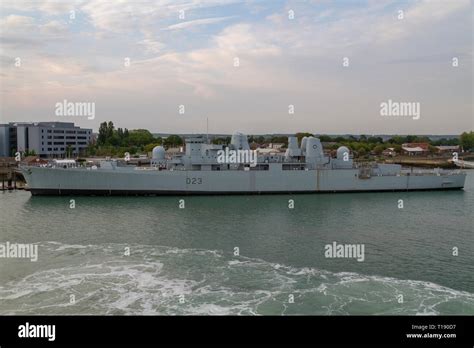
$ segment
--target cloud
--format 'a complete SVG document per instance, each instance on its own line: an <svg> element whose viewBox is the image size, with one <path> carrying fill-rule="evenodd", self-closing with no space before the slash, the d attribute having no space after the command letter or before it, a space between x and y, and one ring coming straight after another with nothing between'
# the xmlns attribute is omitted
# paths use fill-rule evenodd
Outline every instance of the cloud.
<svg viewBox="0 0 474 348"><path fill-rule="evenodd" d="M152 39L145 39L138 42L139 45L142 45L147 53L156 54L161 53L166 46L166 45L162 43Z"/></svg>
<svg viewBox="0 0 474 348"><path fill-rule="evenodd" d="M281 49L278 45L273 43L273 40L268 35L265 37L260 37L258 34L258 28L249 24L236 24L226 28L218 35L213 39L219 49L235 54L248 55L277 55L281 53Z"/></svg>
<svg viewBox="0 0 474 348"><path fill-rule="evenodd" d="M48 35L57 36L61 36L66 32L68 31L68 27L65 23L58 20L55 20L48 22L45 24L40 26L40 30L44 33Z"/></svg>
<svg viewBox="0 0 474 348"><path fill-rule="evenodd" d="M160 25L171 30L180 28L179 24L185 23L178 23L175 28L168 28L173 26L165 25L166 21L178 19L179 10L188 13L193 11L213 8L214 9L239 2L239 0L151 0L146 2L124 1L90 1L81 6L81 10L87 15L92 25L96 28L114 32L123 33L138 28L141 30L149 30L152 26ZM191 26L205 24L205 19L196 19L203 23L197 22L189 25ZM194 21L184 22L189 23Z"/></svg>
<svg viewBox="0 0 474 348"><path fill-rule="evenodd" d="M3 49L7 48L16 51L16 55L28 53L48 43L60 42L69 37L69 28L62 22L58 20L53 20L43 23L32 17L17 15L9 15L0 19L0 28L1 26L0 36L1 44ZM35 50L31 55L38 54Z"/></svg>
<svg viewBox="0 0 474 348"><path fill-rule="evenodd" d="M2 28L2 32L12 33L13 32L26 32L31 31L34 27L35 22L34 18L26 16L16 15L8 15L0 20L0 25Z"/></svg>
<svg viewBox="0 0 474 348"><path fill-rule="evenodd" d="M156 49L162 54L157 57L149 58L133 61L130 68L126 71L122 68L100 76L101 88L128 90L128 93L133 93L137 85L141 85L143 90L156 89L162 89L167 93L171 91L180 91L184 90L194 96L206 99L222 98L219 91L224 85L229 88L266 89L273 89L278 87L267 82L275 79L277 72L268 63L267 59L276 58L280 53L280 49L271 43L258 40L252 26L248 24L240 24L227 27L212 38L210 47L181 52L164 52L162 45L158 43ZM234 68L234 59L238 56L242 67ZM279 72L280 77L286 74ZM140 44L154 44L148 42Z"/></svg>
<svg viewBox="0 0 474 348"><path fill-rule="evenodd" d="M9 10L25 12L29 12L36 11L49 15L61 15L69 14L69 11L76 8L85 2L82 0L70 0L66 1L50 0L41 0L43 1L35 0L25 1L7 0L2 1L2 6L5 10Z"/></svg>
<svg viewBox="0 0 474 348"><path fill-rule="evenodd" d="M445 1L435 0L422 0L411 6L400 6L399 11L403 11L403 19L399 19L395 16L398 15L398 10L390 16L386 16L378 20L374 29L372 38L380 42L388 42L405 39L409 37L418 31L431 26L435 25L450 17L458 12L470 9L470 0Z"/></svg>
<svg viewBox="0 0 474 348"><path fill-rule="evenodd" d="M205 114L216 121L222 131L248 127L265 131L311 130L340 132L354 130L365 132L384 129L388 132L410 131L414 125L386 124L373 117L373 106L384 100L397 97L423 101L423 110L430 110L430 115L414 126L424 131L461 128L468 124L469 99L466 94L472 93L472 65L464 63L472 57L471 24L468 1L369 1L367 6L354 6L348 1L335 6L332 1L316 1L310 6L304 2L291 3L295 12L295 20L288 19L288 6L269 1L258 2L258 10L249 13L252 4L236 1L152 0L140 2L88 1L74 3L76 22L68 22L69 7L48 2L29 3L25 8L0 18L2 42L2 100L7 117L20 119L25 114L42 116L52 101L66 99L93 99L100 103L103 116L130 127L141 126L154 129L156 123L174 130L195 130L199 122L195 115ZM188 118L176 119L172 118L179 104L185 104ZM453 54L460 58L460 67L454 71L449 64ZM286 110L290 103L296 106L296 116L289 120ZM186 10L186 17L195 19L176 23L180 9ZM24 63L20 69L13 67L12 58L22 56ZM460 117L452 123L442 115L449 106L451 118ZM346 69L342 67L342 59L347 56L352 64ZM404 10L405 18L401 21L396 18L399 7ZM124 67L124 57L131 57L131 66ZM239 58L240 66L234 67L234 58ZM206 26L205 30L192 30Z"/></svg>
<svg viewBox="0 0 474 348"><path fill-rule="evenodd" d="M226 17L219 17L200 19L188 21L168 26L165 30L169 30L186 29L193 27L211 24L218 23L235 17L233 16L228 16Z"/></svg>

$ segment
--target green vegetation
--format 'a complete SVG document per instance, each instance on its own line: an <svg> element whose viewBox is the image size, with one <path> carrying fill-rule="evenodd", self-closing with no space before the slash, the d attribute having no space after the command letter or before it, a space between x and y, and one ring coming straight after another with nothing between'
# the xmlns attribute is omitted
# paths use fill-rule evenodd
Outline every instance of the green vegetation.
<svg viewBox="0 0 474 348"><path fill-rule="evenodd" d="M26 149L28 150L26 150L23 152L22 157L32 156L36 156L37 155L35 151L36 150L31 149L33 150Z"/></svg>
<svg viewBox="0 0 474 348"><path fill-rule="evenodd" d="M172 135L165 139L153 136L148 130L142 129L131 130L118 128L116 130L112 121L100 123L99 131L96 143L89 146L86 151L86 156L117 156L122 157L128 151L131 155L144 154L152 151L152 149L156 146L162 145L166 147L170 147L179 146L183 144L182 138L176 135Z"/></svg>
<svg viewBox="0 0 474 348"><path fill-rule="evenodd" d="M272 136L268 142L271 143L277 143L275 144L281 143L285 145L284 147L286 147L288 144L288 138L285 136Z"/></svg>
<svg viewBox="0 0 474 348"><path fill-rule="evenodd" d="M164 141L164 146L167 147L178 147L183 145L184 143L183 139L180 136L176 135L169 135Z"/></svg>
<svg viewBox="0 0 474 348"><path fill-rule="evenodd" d="M225 138L220 137L219 138L215 138L212 140L212 144L219 145L228 145L231 141L231 137L223 137ZM252 142L250 138L252 137L249 137L249 143L251 143Z"/></svg>
<svg viewBox="0 0 474 348"><path fill-rule="evenodd" d="M470 133L464 132L462 133L460 137L460 142L465 151L472 150L474 149L474 132L472 131L468 132Z"/></svg>
<svg viewBox="0 0 474 348"><path fill-rule="evenodd" d="M301 133L296 133L296 135L295 135L297 138L299 143L301 143L301 141L303 137L309 137L314 135L310 133L303 133L299 132ZM326 141L321 138L319 139L322 141Z"/></svg>
<svg viewBox="0 0 474 348"><path fill-rule="evenodd" d="M35 156L37 155L34 149L31 150L27 149L25 151L21 152L21 157L23 158L29 156ZM11 152L10 155L11 157L15 157L18 150L14 148L10 150L12 151Z"/></svg>
<svg viewBox="0 0 474 348"><path fill-rule="evenodd" d="M385 141L380 137L363 135L359 137L351 136L342 136L316 135L325 145L325 149L334 150L341 146L346 146L352 150L356 158L363 159L368 159L372 156L379 156L388 148L393 148L397 154L401 153L401 145L405 143L429 143L429 153L434 154L439 150L434 146L447 145L453 146L461 145L465 151L474 150L474 132L463 132L460 138L448 139L444 138L434 141L425 136L419 136L409 135L405 136L395 135ZM184 139L177 135L171 135L165 138L156 137L147 130L143 129L130 130L119 128L115 129L112 121L101 123L96 144L89 145L86 155L91 156L123 156L126 151L133 155L150 153L154 147L160 145L167 148L184 146ZM282 143L284 149L289 144L286 136L274 136L250 135L247 140L252 147L273 143ZM231 142L231 136L212 138L212 144L227 145ZM300 132L295 134L299 142L305 137L315 136L307 132Z"/></svg>
<svg viewBox="0 0 474 348"><path fill-rule="evenodd" d="M458 145L462 145L466 150L470 147L463 145L462 140L463 136L461 136L461 141L455 138L451 139L444 138L434 141L425 136L415 136L411 135L403 136L396 135L385 141L380 137L374 137L362 135L358 138L353 136L343 137L341 136L333 137L326 135L318 135L321 141L327 143L325 147L327 149L334 150L341 146L346 146L354 152L356 158L365 159L369 159L370 155L380 156L385 149L389 148L393 148L396 153L400 154L402 150L402 144L407 143L428 143L430 155L438 152L438 149L434 146L447 145L453 146ZM465 143L469 145L469 134L471 134L471 142L472 140L472 132L470 133L463 133L466 139Z"/></svg>

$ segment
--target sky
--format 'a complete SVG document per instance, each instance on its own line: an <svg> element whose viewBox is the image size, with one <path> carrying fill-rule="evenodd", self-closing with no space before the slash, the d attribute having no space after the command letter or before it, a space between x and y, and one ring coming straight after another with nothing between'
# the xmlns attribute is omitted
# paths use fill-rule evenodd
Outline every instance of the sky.
<svg viewBox="0 0 474 348"><path fill-rule="evenodd" d="M322 134L457 134L474 129L473 102L473 2L469 0L420 0L406 1L376 0L250 1L238 0L38 1L2 0L0 4L0 123L19 121L65 121L96 130L101 122L112 120L116 126L132 129L143 128L162 133L204 133L209 120L209 133L229 133L240 131L249 134L308 132ZM421 117L381 116L381 103L389 102L419 103ZM76 103L84 102L95 103L95 117L56 115L56 104L65 101Z"/></svg>

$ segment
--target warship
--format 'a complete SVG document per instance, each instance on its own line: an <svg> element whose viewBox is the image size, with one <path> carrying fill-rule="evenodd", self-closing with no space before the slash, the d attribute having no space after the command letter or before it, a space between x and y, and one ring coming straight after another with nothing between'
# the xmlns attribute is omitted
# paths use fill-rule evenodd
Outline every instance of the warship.
<svg viewBox="0 0 474 348"><path fill-rule="evenodd" d="M150 164L145 166L135 166L116 160L103 160L94 165L84 165L69 161L33 166L20 166L28 187L32 195L172 195L225 194L263 194L394 191L462 189L467 175L461 170L443 170L438 168L430 170L418 170L402 168L399 164L355 163L349 148L340 146L334 156L325 154L320 140L315 137L303 137L299 145L297 137L288 137L288 146L285 154L261 153L250 150L247 137L241 133L234 133L228 146L211 144L202 136L189 137L185 141L185 151L173 156L168 156L164 148L159 145L153 149Z"/></svg>

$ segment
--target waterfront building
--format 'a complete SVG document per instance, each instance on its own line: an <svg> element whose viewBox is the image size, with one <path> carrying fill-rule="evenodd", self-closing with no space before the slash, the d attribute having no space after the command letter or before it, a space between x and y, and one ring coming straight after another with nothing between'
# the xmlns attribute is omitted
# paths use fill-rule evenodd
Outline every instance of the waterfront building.
<svg viewBox="0 0 474 348"><path fill-rule="evenodd" d="M456 146L436 146L436 149L437 147L439 153L446 153L450 154L453 152L459 152L460 150L460 146L458 145L454 145Z"/></svg>
<svg viewBox="0 0 474 348"><path fill-rule="evenodd" d="M13 122L6 124L0 124L0 157L12 156L15 151L33 153L41 157L58 157L77 156L89 145L93 138L93 134L92 129L81 128L70 122Z"/></svg>
<svg viewBox="0 0 474 348"><path fill-rule="evenodd" d="M406 143L402 144L402 152L406 155L412 156L415 155L425 155L429 153L429 144L427 143Z"/></svg>

